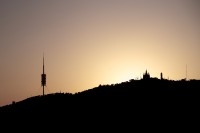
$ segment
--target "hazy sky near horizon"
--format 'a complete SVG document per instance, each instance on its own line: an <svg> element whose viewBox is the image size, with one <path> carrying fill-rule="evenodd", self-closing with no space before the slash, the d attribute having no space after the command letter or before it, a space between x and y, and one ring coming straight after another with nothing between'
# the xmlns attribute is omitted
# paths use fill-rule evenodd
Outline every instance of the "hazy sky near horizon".
<svg viewBox="0 0 200 133"><path fill-rule="evenodd" d="M159 77L161 71L165 78L177 80L185 78L186 72L186 63L188 68L188 79L200 79L200 1L196 0L0 0L0 102L0 106L12 103L12 101L20 101L29 97L42 94L41 82L42 64L42 56L44 51L45 57L45 71L47 75L47 87L44 93L66 92L75 93L98 86L100 84L111 84L118 83L132 79L140 78L147 68L152 77Z"/></svg>

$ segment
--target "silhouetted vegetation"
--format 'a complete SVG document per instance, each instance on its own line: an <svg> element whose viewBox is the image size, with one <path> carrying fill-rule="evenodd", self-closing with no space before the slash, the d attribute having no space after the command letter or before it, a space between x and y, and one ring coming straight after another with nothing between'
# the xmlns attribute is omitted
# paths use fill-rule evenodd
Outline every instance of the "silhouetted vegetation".
<svg viewBox="0 0 200 133"><path fill-rule="evenodd" d="M147 110L151 112L151 109L161 109L167 110L183 108L188 108L192 109L196 108L199 104L200 84L200 80L196 80L184 81L186 80L175 81L163 79L162 80L155 78L143 78L145 79L137 80L131 79L130 81L119 83L121 84L104 85L100 85L94 88L73 94L69 93L62 93L48 94L44 96L39 96L31 97L22 101L18 102L13 102L12 104L4 106L0 108L0 112L64 112L69 114L73 114L82 112L98 111L100 110L105 112L108 111L125 110L128 112L139 112Z"/></svg>

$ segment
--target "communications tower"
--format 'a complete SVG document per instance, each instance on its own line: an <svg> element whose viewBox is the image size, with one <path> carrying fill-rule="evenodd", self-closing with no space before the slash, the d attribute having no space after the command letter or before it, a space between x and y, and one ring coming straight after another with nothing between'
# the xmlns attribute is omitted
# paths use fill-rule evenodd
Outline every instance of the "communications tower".
<svg viewBox="0 0 200 133"><path fill-rule="evenodd" d="M44 95L44 88L46 85L46 75L44 69L44 53L43 55L43 73L41 75L41 84L43 88L43 97Z"/></svg>

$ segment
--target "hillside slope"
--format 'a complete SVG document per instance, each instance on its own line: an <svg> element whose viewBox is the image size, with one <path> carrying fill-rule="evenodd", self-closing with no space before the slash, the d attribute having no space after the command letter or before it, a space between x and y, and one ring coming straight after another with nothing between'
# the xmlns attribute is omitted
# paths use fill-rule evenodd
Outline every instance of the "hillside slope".
<svg viewBox="0 0 200 133"><path fill-rule="evenodd" d="M94 109L99 110L105 110L103 109L112 110L116 110L120 109L127 110L135 110L139 109L141 110L155 108L164 108L168 109L184 107L191 108L195 108L195 105L199 104L200 84L200 80L186 81L173 81L154 79L152 78L147 80L131 80L127 82L123 82L119 84L107 85L100 85L97 87L74 94L66 93L60 93L50 94L43 96L39 96L31 97L27 99L8 105L1 107L0 110L2 112L55 112L65 112L74 113L77 111L87 112Z"/></svg>

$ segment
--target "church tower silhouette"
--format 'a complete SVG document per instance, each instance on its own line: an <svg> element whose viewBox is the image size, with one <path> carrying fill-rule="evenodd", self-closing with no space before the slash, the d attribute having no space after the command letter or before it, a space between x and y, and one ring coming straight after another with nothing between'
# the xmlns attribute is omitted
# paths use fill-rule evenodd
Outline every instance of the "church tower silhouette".
<svg viewBox="0 0 200 133"><path fill-rule="evenodd" d="M143 75L143 79L149 79L150 77L150 75L147 71L146 69L146 71Z"/></svg>

